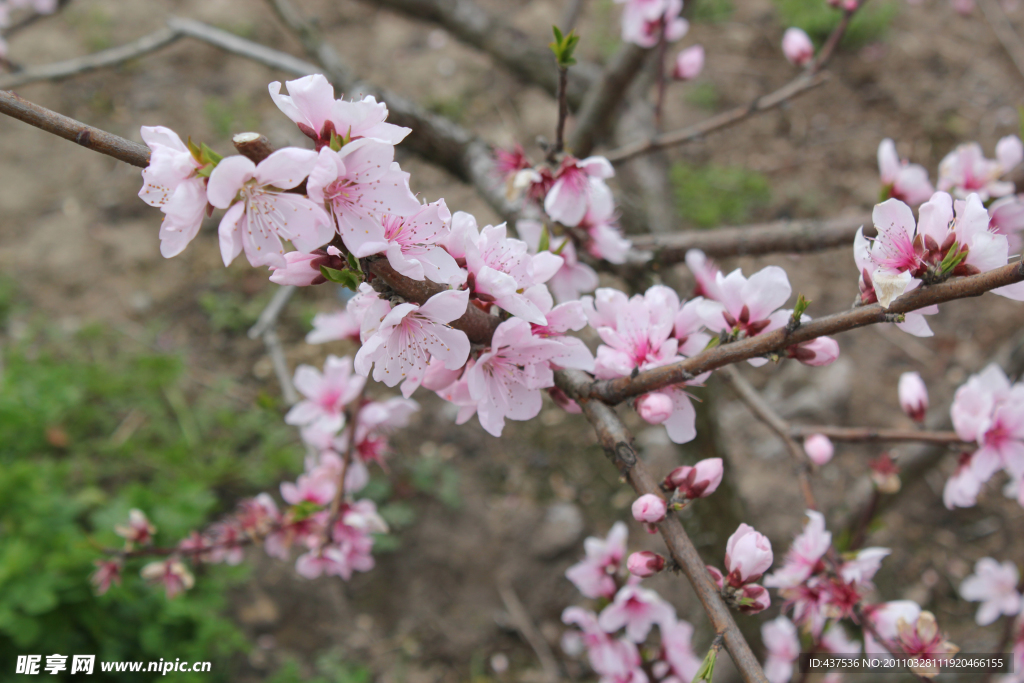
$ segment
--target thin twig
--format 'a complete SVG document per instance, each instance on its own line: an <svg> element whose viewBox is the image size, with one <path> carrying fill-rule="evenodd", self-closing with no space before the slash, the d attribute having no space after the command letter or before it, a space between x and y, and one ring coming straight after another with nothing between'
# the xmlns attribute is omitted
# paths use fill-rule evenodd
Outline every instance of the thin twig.
<svg viewBox="0 0 1024 683"><path fill-rule="evenodd" d="M678 130L656 135L648 139L624 145L604 154L613 164L621 163L636 156L687 143L736 124L756 114L771 110L828 81L828 73L804 73L772 93L758 98L748 105L739 106L695 124Z"/></svg>
<svg viewBox="0 0 1024 683"><path fill-rule="evenodd" d="M503 573L498 575L497 584L497 589L514 626L536 655L541 665L545 680L549 683L557 683L561 677L557 661L551 649L546 640L534 624L527 610L520 600L515 592L510 578Z"/></svg>
<svg viewBox="0 0 1024 683"><path fill-rule="evenodd" d="M263 335L266 331L275 325L281 313L288 302L295 292L296 287L291 285L285 285L279 287L270 301L261 313L255 323L249 330L247 334L250 339L255 339Z"/></svg>
<svg viewBox="0 0 1024 683"><path fill-rule="evenodd" d="M793 461L802 495L807 508L815 510L819 509L810 484L810 464L807 455L791 435L792 427L779 416L749 382L732 366L727 366L720 371L742 402L750 409L753 414L774 432L784 443Z"/></svg>
<svg viewBox="0 0 1024 683"><path fill-rule="evenodd" d="M905 429L893 429L862 427L821 426L791 425L789 429L789 435L794 438L803 438L815 434L822 434L835 441L864 442L917 442L937 444L946 444L959 447L970 445L974 442L963 442L955 432L949 431L936 431Z"/></svg>
<svg viewBox="0 0 1024 683"><path fill-rule="evenodd" d="M271 327L263 332L262 337L272 362L273 368L281 386L283 397L287 405L291 406L298 402L299 397L294 387L283 349L275 329Z"/></svg>
<svg viewBox="0 0 1024 683"><path fill-rule="evenodd" d="M978 3L987 22L1020 74L1024 77L1024 44L1010 23L996 0L977 0Z"/></svg>
<svg viewBox="0 0 1024 683"><path fill-rule="evenodd" d="M667 84L666 79L666 68L665 61L667 50L667 26L664 18L662 18L658 44L656 50L657 87L655 104L654 109L654 120L655 132L661 132L663 119L663 107L666 95Z"/></svg>
<svg viewBox="0 0 1024 683"><path fill-rule="evenodd" d="M279 70L299 76L308 75L321 72L321 68L314 64L280 51L269 48L231 33L191 19L176 17L171 17L167 22L169 26L183 34L212 45L229 52Z"/></svg>
<svg viewBox="0 0 1024 683"><path fill-rule="evenodd" d="M715 632L722 634L725 646L745 683L768 683L760 665L747 643L706 568L706 564L694 546L678 518L673 515L656 525L672 557L687 577L704 609ZM649 494L661 495L658 481L647 468L632 445L633 437L622 423L613 408L599 401L582 399L580 405L588 419L594 427L602 446L614 465L638 495ZM560 370L555 373L557 386L570 395L578 395L590 379L586 373L570 370Z"/></svg>
<svg viewBox="0 0 1024 683"><path fill-rule="evenodd" d="M81 57L38 67L29 67L21 71L0 76L0 90L7 90L30 83L47 80L56 80L73 76L97 69L116 65L142 56L164 47L180 39L183 35L174 29L165 26L130 43L105 50Z"/></svg>
<svg viewBox="0 0 1024 683"><path fill-rule="evenodd" d="M558 118L556 128L556 133L555 142L548 155L548 160L554 162L564 149L564 136L565 126L568 116L567 87L567 82L568 68L563 66L558 66L558 88L556 96L558 107Z"/></svg>

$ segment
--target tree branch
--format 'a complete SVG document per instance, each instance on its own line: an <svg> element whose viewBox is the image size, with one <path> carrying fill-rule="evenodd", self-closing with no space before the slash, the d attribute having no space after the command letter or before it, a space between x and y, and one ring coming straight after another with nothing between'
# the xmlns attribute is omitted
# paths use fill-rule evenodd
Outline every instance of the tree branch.
<svg viewBox="0 0 1024 683"><path fill-rule="evenodd" d="M757 255L780 252L795 253L811 252L834 248L851 247L858 228L865 225L870 227L872 223L870 215L828 220L799 220L782 221L739 227L729 227L712 230L695 230L666 234L631 236L634 250L652 252L652 262L662 265L672 265L683 261L688 250L700 249L709 257L722 257L744 255Z"/></svg>
<svg viewBox="0 0 1024 683"><path fill-rule="evenodd" d="M771 110L796 97L827 82L829 77L827 73L813 73L807 72L799 76L774 92L758 98L748 105L739 106L698 123L678 130L654 136L646 140L624 145L605 154L612 163L620 163L636 156L662 149L687 143L719 130L732 126L756 114Z"/></svg>
<svg viewBox="0 0 1024 683"><path fill-rule="evenodd" d="M939 431L929 431L909 429L894 429L862 427L816 426L798 426L790 425L788 434L794 438L805 438L814 434L821 434L834 441L855 442L917 442L961 447L971 445L971 443L962 441L955 432Z"/></svg>
<svg viewBox="0 0 1024 683"><path fill-rule="evenodd" d="M982 274L950 280L940 284L921 287L898 298L886 310L877 304L859 307L804 323L793 332L782 329L713 348L685 360L639 373L635 376L594 382L579 396L596 398L612 404L673 384L685 381L705 372L748 359L779 352L792 345L809 340L891 320L893 316L961 298L974 297L994 289L1024 281L1024 262L1015 262Z"/></svg>
<svg viewBox="0 0 1024 683"><path fill-rule="evenodd" d="M657 526L673 558L689 580L709 619L716 634L723 637L725 645L745 682L767 683L766 678L757 660L720 595L701 558L678 518L672 514ZM632 436L620 420L612 407L598 401L583 399L580 404L586 416L593 426L607 455L638 495L648 494L661 495L658 482L638 456L632 445ZM567 394L578 394L589 382L589 376L579 371L561 370L556 373L556 382Z"/></svg>
<svg viewBox="0 0 1024 683"><path fill-rule="evenodd" d="M552 95L556 95L558 74L553 67L553 56L549 49L518 29L501 21L471 0L363 0L375 7L381 7L441 26L460 41L489 55L498 64L525 81L539 86ZM567 95L569 105L574 109L581 104L587 91L600 78L600 68L594 64L580 62L575 65L568 76ZM572 27L564 27L567 33Z"/></svg>
<svg viewBox="0 0 1024 683"><path fill-rule="evenodd" d="M0 90L6 90L37 81L62 79L97 69L116 65L147 54L173 43L183 36L179 32L169 27L163 27L130 43L77 58L38 67L29 67L21 71L0 76Z"/></svg>

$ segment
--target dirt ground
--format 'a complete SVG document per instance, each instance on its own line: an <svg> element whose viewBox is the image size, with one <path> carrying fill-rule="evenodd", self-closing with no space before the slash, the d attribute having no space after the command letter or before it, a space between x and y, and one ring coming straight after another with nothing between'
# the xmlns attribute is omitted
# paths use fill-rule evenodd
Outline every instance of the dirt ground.
<svg viewBox="0 0 1024 683"><path fill-rule="evenodd" d="M378 568L351 581L299 579L292 566L254 555L257 572L234 600L234 615L260 646L239 666L238 681L260 681L289 655L308 663L331 648L385 681L456 681L484 675L491 656L503 652L512 662L502 680L539 680L538 659L512 628L497 585L507 579L557 653L561 610L581 600L561 572L582 554L582 538L626 517L631 497L599 451L584 421L548 404L537 421L507 424L505 438L494 440L474 423L457 429L442 403L422 394L423 412L395 439L396 459L435 458L460 472L458 509L409 492L418 516L401 534L401 549L378 558ZM220 263L214 220L180 258L163 260L158 251L159 214L138 200L139 171L10 120L0 118L0 268L19 282L35 308L68 330L96 320L139 338L158 330L161 347L186 354L192 374L236 377L247 397L278 390L261 343L213 330L197 302L203 293L231 291L266 299L274 286L240 259L226 271ZM990 155L998 137L1018 131L1024 83L981 15L961 18L942 0L903 6L884 41L838 55L827 84L790 105L670 154L671 159L750 168L768 177L773 201L755 219L867 213L878 195L876 148L882 137L894 137L901 153L934 172L939 159L959 141L978 140ZM920 340L891 329L866 329L841 336L842 358L826 370L789 363L742 371L773 398L785 417L807 424L910 426L896 404L896 382L901 371L919 370L929 385L933 406L947 406L955 388L999 352L1007 357L1024 320L1022 305L989 295L981 301L956 301L930 320L936 336ZM303 138L271 102L265 86L283 75L196 42L184 41L121 67L18 89L20 94L55 110L137 140L139 125L165 125L228 153L231 132L259 129L277 143L303 144ZM550 135L556 106L540 88L523 84L444 32L353 0L311 0L301 3L360 76L459 117L461 123L498 145ZM867 544L894 548L877 581L883 599L912 598L929 605L964 652L993 650L1000 631L974 626L974 606L956 599L956 587L982 555L1024 563L1024 512L991 485L976 508L947 512L940 491L956 460L951 452L937 469L908 484ZM20 33L10 42L12 60L41 65L125 42L156 29L170 15L196 18L301 56L301 49L262 2L244 0L75 0L67 10ZM746 517L772 538L779 559L803 521L799 495L782 447L724 388L714 384L693 392L715 407L722 449L746 508ZM695 25L683 44L703 43L708 56L700 83L714 83L719 109L749 101L795 75L778 48L783 29L769 0L748 0L725 22ZM726 260L722 269L780 264L818 316L848 307L857 290L851 249L806 256ZM835 460L816 475L814 488L833 520L848 514L878 447L840 445ZM491 223L495 216L467 187L416 157L401 157L416 191ZM483 3L541 42L564 11L563 2L515 0ZM587 36L614 37L620 9L605 0L591 1L581 23L583 55L596 60L601 46ZM646 455L660 472L694 457L692 448L669 445L662 432L630 418ZM708 627L683 578L662 575L650 583L698 626L697 646L709 642ZM281 331L291 366L355 350L306 346L299 314L287 313ZM709 113L686 97L688 87L672 86L666 106L666 129L701 120ZM337 304L337 292L323 287L300 292L301 306L327 310ZM631 548L659 546L633 524ZM722 543L722 537L697 535L702 548ZM1024 31L1024 7L1009 16Z"/></svg>

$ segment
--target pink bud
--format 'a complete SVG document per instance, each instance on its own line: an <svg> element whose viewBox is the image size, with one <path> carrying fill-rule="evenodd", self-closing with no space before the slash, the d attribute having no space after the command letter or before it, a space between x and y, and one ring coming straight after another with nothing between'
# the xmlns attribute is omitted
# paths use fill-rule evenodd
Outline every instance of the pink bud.
<svg viewBox="0 0 1024 683"><path fill-rule="evenodd" d="M730 585L737 587L747 583L757 581L760 577L771 565L773 561L773 555L770 542L765 536L746 524L741 524L727 542L725 565L728 572L727 580Z"/></svg>
<svg viewBox="0 0 1024 683"><path fill-rule="evenodd" d="M907 415L917 422L923 422L928 408L928 390L918 372L908 372L901 374L898 385L898 394L901 407Z"/></svg>
<svg viewBox="0 0 1024 683"><path fill-rule="evenodd" d="M694 45L679 52L676 58L673 74L674 79L686 81L695 79L701 72L703 68L705 55L702 45Z"/></svg>
<svg viewBox="0 0 1024 683"><path fill-rule="evenodd" d="M270 265L271 273L270 280L276 284L282 285L305 286L310 286L314 284L320 284L326 281L313 262L321 256L317 254L307 254L295 251L284 254L286 266L282 268Z"/></svg>
<svg viewBox="0 0 1024 683"><path fill-rule="evenodd" d="M802 66L807 63L813 58L814 52L814 47L808 35L801 29L794 27L790 27L784 34L782 42L782 48L785 56L793 65Z"/></svg>
<svg viewBox="0 0 1024 683"><path fill-rule="evenodd" d="M709 496L717 489L723 479L723 462L721 458L708 458L700 461L693 466L684 466L674 469L665 479L662 487L668 490L676 489L681 497L690 500Z"/></svg>
<svg viewBox="0 0 1024 683"><path fill-rule="evenodd" d="M810 341L792 346L787 349L787 356L797 360L805 365L817 367L829 365L837 359L840 353L838 342L830 337L820 337Z"/></svg>
<svg viewBox="0 0 1024 683"><path fill-rule="evenodd" d="M642 578L647 578L663 570L666 563L664 557L656 553L650 551L634 552L628 557L627 564L627 568L632 575Z"/></svg>
<svg viewBox="0 0 1024 683"><path fill-rule="evenodd" d="M810 460L818 465L824 465L832 459L834 451L833 444L827 436L820 434L815 434L809 436L804 439L804 449Z"/></svg>
<svg viewBox="0 0 1024 683"><path fill-rule="evenodd" d="M969 16L973 13L975 6L975 0L952 0L951 4L956 12L962 16Z"/></svg>
<svg viewBox="0 0 1024 683"><path fill-rule="evenodd" d="M651 424L660 424L664 422L672 415L673 409L673 400L667 395L662 393L654 392L640 397L636 402L636 408L641 417L647 422Z"/></svg>
<svg viewBox="0 0 1024 683"><path fill-rule="evenodd" d="M644 494L635 501L632 506L632 514L637 521L643 522L649 524L655 524L665 519L667 511L667 507L665 501L659 496L652 494Z"/></svg>
<svg viewBox="0 0 1024 683"><path fill-rule="evenodd" d="M755 614L768 608L771 604L769 591L759 584L749 584L742 587L742 592L739 597L739 610L746 614Z"/></svg>

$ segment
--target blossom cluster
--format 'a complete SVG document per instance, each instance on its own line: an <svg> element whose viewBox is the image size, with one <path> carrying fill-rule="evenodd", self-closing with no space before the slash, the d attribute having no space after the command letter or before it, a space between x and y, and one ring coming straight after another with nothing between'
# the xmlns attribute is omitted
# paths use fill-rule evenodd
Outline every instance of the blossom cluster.
<svg viewBox="0 0 1024 683"><path fill-rule="evenodd" d="M1006 493L1024 505L1024 412L1024 383L1012 384L1000 367L992 364L979 373L971 376L956 392L950 411L951 420L958 436L965 442L978 444L977 451L962 453L955 473L947 482L942 495L947 508L974 506L982 486L999 470L1005 470L1009 477Z"/></svg>
<svg viewBox="0 0 1024 683"><path fill-rule="evenodd" d="M280 484L281 508L267 492L239 502L238 511L201 532L195 531L172 548L158 553L167 557L143 566L141 573L149 582L163 586L169 599L192 587L194 580L187 564L214 563L239 564L243 559L245 544L258 543L270 556L287 561L297 547L296 572L307 578L333 574L347 580L355 573L372 570L374 535L389 531L372 500L354 498L369 482L368 464L383 466L388 449L387 433L407 425L418 404L400 396L377 402L363 398L365 378L352 373L352 358L327 357L323 372L309 366L298 366L293 383L304 398L287 413L285 421L299 427L308 452L303 473L294 481ZM124 549L99 562L92 580L99 594L105 592L112 583L119 583L125 560L152 542L156 529L140 510L131 510L128 523L114 528L116 533L126 539Z"/></svg>
<svg viewBox="0 0 1024 683"><path fill-rule="evenodd" d="M585 597L604 602L605 606L598 613L580 606L568 607L562 614L562 622L577 627L563 634L562 649L571 656L586 654L590 665L602 683L681 683L693 680L701 664L692 647L693 626L678 618L674 608L655 591L641 586L641 578L634 573L627 578L623 561L627 552L628 530L624 523L616 522L605 539L590 536L585 541L585 558L567 570L566 575ZM643 648L656 625L661 644ZM630 568L635 563L631 555Z"/></svg>

